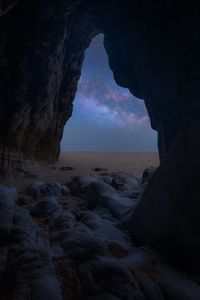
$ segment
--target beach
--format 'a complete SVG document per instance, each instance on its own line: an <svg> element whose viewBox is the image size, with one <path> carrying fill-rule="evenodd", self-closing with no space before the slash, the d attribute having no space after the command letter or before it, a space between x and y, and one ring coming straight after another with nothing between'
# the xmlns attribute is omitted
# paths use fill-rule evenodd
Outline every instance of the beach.
<svg viewBox="0 0 200 300"><path fill-rule="evenodd" d="M124 172L131 175L142 176L143 171L147 168L153 167L157 167L159 164L159 158L157 152L62 152L57 163L53 164L42 163L34 165L33 169L28 171L34 174L33 178L19 178L10 180L9 184L15 185L20 193L24 194L28 186L33 182L37 180L43 180L49 182L58 182L65 184L72 176L87 175L92 175L109 174L113 172Z"/></svg>

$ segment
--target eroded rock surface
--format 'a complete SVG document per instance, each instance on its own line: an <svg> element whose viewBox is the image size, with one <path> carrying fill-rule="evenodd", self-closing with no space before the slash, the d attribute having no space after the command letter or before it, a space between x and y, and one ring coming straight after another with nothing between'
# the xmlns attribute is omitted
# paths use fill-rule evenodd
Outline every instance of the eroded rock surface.
<svg viewBox="0 0 200 300"><path fill-rule="evenodd" d="M42 300L47 298L51 300L79 299L84 300L100 300L104 299L113 300L132 299L143 300L167 300L171 299L182 300L196 300L200 298L200 287L197 274L192 276L184 274L171 265L158 253L147 247L140 247L135 244L130 234L125 227L124 219L112 211L115 203L117 211L120 198L120 210L127 205L118 189L114 190L112 186L105 184L100 177L99 179L89 184L83 200L86 206L71 207L67 209L60 201L63 197L70 202L72 194L58 196L56 204L60 203L59 209L48 211L42 206L45 201L50 203L51 197L47 201L42 198L24 202L16 201L16 190L12 187L0 187L0 195L3 194L0 210L0 214L8 213L10 217L4 224L4 228L0 227L1 236L0 247L0 298L4 300L26 299ZM95 202L92 211L87 207L87 200ZM3 204L6 194L9 200L8 205ZM35 214L33 219L32 214L34 209L39 211L39 214ZM99 201L96 206L96 196ZM112 204L107 199L112 199Z"/></svg>

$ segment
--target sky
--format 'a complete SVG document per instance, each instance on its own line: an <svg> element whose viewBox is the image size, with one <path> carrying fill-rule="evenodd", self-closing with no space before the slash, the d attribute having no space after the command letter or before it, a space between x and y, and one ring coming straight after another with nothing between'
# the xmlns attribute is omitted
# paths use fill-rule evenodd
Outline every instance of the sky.
<svg viewBox="0 0 200 300"><path fill-rule="evenodd" d="M103 43L103 35L101 34L94 38L89 48L86 50L81 77L78 84L78 90L74 101L72 117L68 121L65 127L61 147L61 151L117 151L121 152L148 151L157 151L156 132L151 129L148 115L143 101L134 97L128 90L117 85L113 77L113 74L109 67L108 58Z"/></svg>

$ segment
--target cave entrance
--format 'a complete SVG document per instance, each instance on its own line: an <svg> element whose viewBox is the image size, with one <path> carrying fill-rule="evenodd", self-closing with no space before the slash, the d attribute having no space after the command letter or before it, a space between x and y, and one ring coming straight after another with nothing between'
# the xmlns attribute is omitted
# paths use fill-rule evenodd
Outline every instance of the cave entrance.
<svg viewBox="0 0 200 300"><path fill-rule="evenodd" d="M103 34L98 34L92 41L89 48L86 51L81 76L78 84L78 88L73 106L73 115L67 123L65 127L64 133L61 145L61 152L102 152L129 153L134 152L157 153L157 135L155 131L151 129L148 114L143 101L133 96L128 89L122 88L118 86L113 77L113 73L109 67L108 57L103 44Z"/></svg>

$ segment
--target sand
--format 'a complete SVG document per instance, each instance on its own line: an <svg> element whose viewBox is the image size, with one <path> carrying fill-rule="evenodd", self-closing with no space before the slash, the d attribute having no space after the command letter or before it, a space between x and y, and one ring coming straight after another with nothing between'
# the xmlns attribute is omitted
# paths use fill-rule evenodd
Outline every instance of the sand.
<svg viewBox="0 0 200 300"><path fill-rule="evenodd" d="M135 175L140 176L146 168L153 167L157 167L159 164L158 152L62 152L57 163L53 165L42 164L38 169L36 178L32 178L18 179L12 180L8 183L15 185L20 193L24 193L26 189L33 181L37 180L56 181L61 183L65 183L71 176L84 175L96 175L104 173L119 172L124 172ZM72 167L72 170L61 170L62 167ZM106 169L99 172L94 171L95 168L101 168Z"/></svg>

